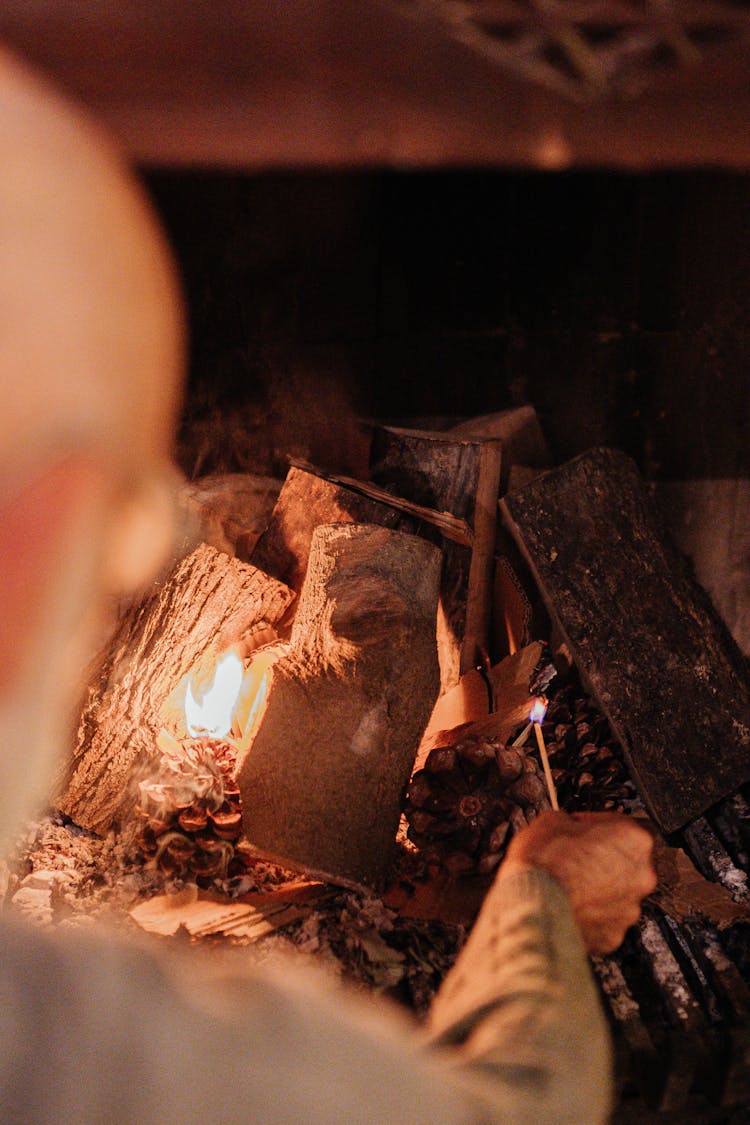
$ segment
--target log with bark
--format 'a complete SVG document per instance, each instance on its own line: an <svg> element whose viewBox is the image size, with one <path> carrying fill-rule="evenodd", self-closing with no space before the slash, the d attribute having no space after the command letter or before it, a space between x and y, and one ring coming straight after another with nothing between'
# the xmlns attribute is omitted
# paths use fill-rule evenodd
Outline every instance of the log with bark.
<svg viewBox="0 0 750 1125"><path fill-rule="evenodd" d="M393 859L401 798L410 774L419 741L439 689L435 628L441 557L439 549L419 537L377 526L341 524L317 528L313 536L309 564L287 653L271 668L264 711L249 748L239 756L236 776L242 794L245 835L260 853L340 881L376 886L383 882Z"/></svg>
<svg viewBox="0 0 750 1125"><path fill-rule="evenodd" d="M275 626L284 618L295 596L287 587L250 566L203 544L181 562L159 588L126 613L108 646L95 665L79 726L70 774L57 803L61 810L82 826L101 833L122 820L133 808L137 794L136 781L159 756L155 740L164 722L162 710L174 688L211 649L216 653L243 640L260 626Z"/></svg>
<svg viewBox="0 0 750 1125"><path fill-rule="evenodd" d="M615 450L596 449L551 472L502 502L505 520L530 565L550 613L564 637L585 684L607 716L619 740L645 802L664 832L675 831L750 778L750 685L744 661L720 618L664 531L661 518L632 460Z"/></svg>
<svg viewBox="0 0 750 1125"><path fill-rule="evenodd" d="M317 527L337 523L367 523L418 534L437 542L441 536L466 546L472 543L471 530L465 521L396 496L376 484L326 472L303 461L292 459L289 471L267 527L250 556L251 563L284 583L299 594L304 583L313 533Z"/></svg>
<svg viewBox="0 0 750 1125"><path fill-rule="evenodd" d="M444 549L439 640L442 691L450 689L489 649L496 522L502 457L500 440L493 439L474 439L448 434L380 426L374 431L371 455L372 479L398 496L466 521L472 532L471 547L448 541Z"/></svg>
<svg viewBox="0 0 750 1125"><path fill-rule="evenodd" d="M501 493L512 489L512 472L537 474L541 470L551 467L552 461L535 409L530 403L486 415L471 418L450 428L449 434L456 438L466 438L471 440L496 439L502 441L503 457L501 480Z"/></svg>

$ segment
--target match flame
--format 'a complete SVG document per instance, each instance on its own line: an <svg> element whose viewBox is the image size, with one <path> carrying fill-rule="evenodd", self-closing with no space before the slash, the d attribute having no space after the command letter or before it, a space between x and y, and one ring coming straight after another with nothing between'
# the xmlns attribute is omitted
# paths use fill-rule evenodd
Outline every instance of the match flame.
<svg viewBox="0 0 750 1125"><path fill-rule="evenodd" d="M194 694L191 680L187 684L185 700L185 719L188 732L193 737L225 738L232 730L233 712L238 700L242 684L244 668L242 660L235 652L228 652L217 661L212 683L197 700Z"/></svg>
<svg viewBox="0 0 750 1125"><path fill-rule="evenodd" d="M543 697L539 696L534 699L530 712L529 718L530 722L541 724L545 718L548 706L547 700Z"/></svg>

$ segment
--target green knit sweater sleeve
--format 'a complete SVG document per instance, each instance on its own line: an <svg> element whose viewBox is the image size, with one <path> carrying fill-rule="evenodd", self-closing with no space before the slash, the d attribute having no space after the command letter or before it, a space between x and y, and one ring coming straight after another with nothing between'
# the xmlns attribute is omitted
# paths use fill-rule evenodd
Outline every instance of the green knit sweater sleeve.
<svg viewBox="0 0 750 1125"><path fill-rule="evenodd" d="M569 1123L605 1122L611 1103L611 1063L609 1038L598 995L565 892L559 884L542 870L529 868L495 881L466 945L434 1001L429 1020L430 1040L435 1047L446 1047L456 1063L475 1079L486 1079L493 1089L496 1108L500 1099L507 1121Z"/></svg>

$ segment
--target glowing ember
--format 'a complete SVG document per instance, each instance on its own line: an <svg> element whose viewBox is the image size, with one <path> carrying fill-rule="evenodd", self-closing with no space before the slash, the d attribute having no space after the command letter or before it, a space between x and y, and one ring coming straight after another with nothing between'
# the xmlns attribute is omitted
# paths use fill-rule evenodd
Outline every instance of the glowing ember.
<svg viewBox="0 0 750 1125"><path fill-rule="evenodd" d="M548 705L545 697L536 697L532 705L529 717L530 722L541 724L545 718Z"/></svg>
<svg viewBox="0 0 750 1125"><path fill-rule="evenodd" d="M193 737L225 738L231 730L233 713L241 689L244 669L242 661L236 653L228 652L217 662L212 683L199 699L195 699L192 688L192 683L188 682L185 700L185 716L188 733Z"/></svg>

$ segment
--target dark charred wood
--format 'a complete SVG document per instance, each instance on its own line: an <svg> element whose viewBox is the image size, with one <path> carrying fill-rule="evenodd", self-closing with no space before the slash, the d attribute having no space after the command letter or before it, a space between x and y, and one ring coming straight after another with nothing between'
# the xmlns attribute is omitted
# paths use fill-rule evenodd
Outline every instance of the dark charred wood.
<svg viewBox="0 0 750 1125"><path fill-rule="evenodd" d="M440 636L441 684L443 692L457 683L460 675L475 666L481 653L489 650L496 523L502 458L500 441L493 438L477 438L383 426L374 429L370 467L372 479L396 495L441 512L446 512L467 522L473 533L471 550L454 543L446 545L441 586L441 601L445 627Z"/></svg>
<svg viewBox="0 0 750 1125"><path fill-rule="evenodd" d="M729 634L663 530L660 517L632 461L620 452L598 448L549 473L502 503L505 521L528 560L550 612L562 633L585 683L612 724L646 804L664 831L678 829L750 778L750 689L746 667Z"/></svg>
<svg viewBox="0 0 750 1125"><path fill-rule="evenodd" d="M750 902L750 890L747 873L736 866L706 817L700 815L680 833L683 846L693 860L699 871L707 878L723 885L737 902L742 903Z"/></svg>
<svg viewBox="0 0 750 1125"><path fill-rule="evenodd" d="M669 1062L668 1075L660 1106L662 1110L677 1110L684 1104L691 1092L696 1090L704 1094L716 1092L720 1067L716 1040L675 956L664 935L661 924L661 912L651 907L646 907L638 926L639 944L648 956L649 967L668 1018L667 1046Z"/></svg>
<svg viewBox="0 0 750 1125"><path fill-rule="evenodd" d="M614 957L601 957L592 958L592 966L605 999L613 1027L616 1052L617 1074L621 1085L630 1080L634 1082L647 1103L652 1106L658 1105L661 1100L664 1087L664 1063L649 1034L639 1006L626 981L620 966Z"/></svg>

